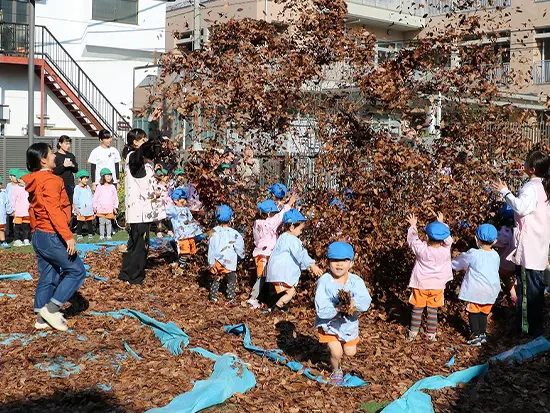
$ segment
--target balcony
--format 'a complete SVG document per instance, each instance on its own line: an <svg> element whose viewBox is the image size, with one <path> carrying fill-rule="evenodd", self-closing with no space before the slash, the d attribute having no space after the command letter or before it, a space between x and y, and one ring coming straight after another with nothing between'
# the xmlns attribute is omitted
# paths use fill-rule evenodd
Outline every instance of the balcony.
<svg viewBox="0 0 550 413"><path fill-rule="evenodd" d="M550 60L543 60L535 63L533 70L533 77L534 83L539 85L544 84L550 84Z"/></svg>
<svg viewBox="0 0 550 413"><path fill-rule="evenodd" d="M510 7L511 0L432 0L423 0L425 3L424 9L426 14L430 16L444 15L450 13L471 12L486 9Z"/></svg>
<svg viewBox="0 0 550 413"><path fill-rule="evenodd" d="M400 31L415 31L420 29L425 26L425 20L423 16L426 14L426 9L413 0L347 0L347 16L352 20L357 19L357 22L374 26L386 27L391 23L392 29ZM421 5L425 0L420 0Z"/></svg>
<svg viewBox="0 0 550 413"><path fill-rule="evenodd" d="M510 83L510 63L504 63L500 65L494 66L488 68L488 80L498 85L506 85Z"/></svg>

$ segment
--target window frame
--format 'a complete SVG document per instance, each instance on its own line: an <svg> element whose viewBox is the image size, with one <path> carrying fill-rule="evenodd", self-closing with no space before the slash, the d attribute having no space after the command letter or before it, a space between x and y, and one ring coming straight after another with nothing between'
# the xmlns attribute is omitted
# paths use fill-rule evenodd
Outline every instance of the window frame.
<svg viewBox="0 0 550 413"><path fill-rule="evenodd" d="M92 0L92 20L110 23L115 23L138 26L139 24L139 0L113 0L112 8L112 18L106 17L108 12L100 13L95 10L104 4L105 0ZM118 13L124 13L128 16L125 18L117 15L117 7L122 10L121 6L124 4L135 4L135 15L133 11L131 15L126 12L121 11ZM111 11L108 10L109 14Z"/></svg>

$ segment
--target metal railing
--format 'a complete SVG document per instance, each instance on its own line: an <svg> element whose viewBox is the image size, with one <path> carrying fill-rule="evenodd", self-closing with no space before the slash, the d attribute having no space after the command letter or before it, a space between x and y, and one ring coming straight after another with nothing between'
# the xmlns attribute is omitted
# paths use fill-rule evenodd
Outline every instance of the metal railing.
<svg viewBox="0 0 550 413"><path fill-rule="evenodd" d="M488 80L495 83L498 85L510 84L510 63L503 63L499 65L491 66L488 69Z"/></svg>
<svg viewBox="0 0 550 413"><path fill-rule="evenodd" d="M550 83L550 60L545 60L541 61L535 62L533 72L533 79L535 84L545 84Z"/></svg>
<svg viewBox="0 0 550 413"><path fill-rule="evenodd" d="M350 3L359 4L397 12L416 16L421 17L426 13L425 8L420 5L425 3L425 0L414 1L412 0L346 0Z"/></svg>
<svg viewBox="0 0 550 413"><path fill-rule="evenodd" d="M97 119L105 129L109 130L113 136L122 136L118 131L119 123L130 126L122 114L113 105L48 29L43 26L36 26L35 37L35 56L41 57L56 70L56 74L61 78L86 107ZM29 45L29 31L28 25L12 23L0 23L0 54L6 54L20 56L27 56Z"/></svg>
<svg viewBox="0 0 550 413"><path fill-rule="evenodd" d="M425 14L431 16L444 15L448 13L453 13L468 12L486 9L510 7L511 0L424 0L425 2L424 6Z"/></svg>

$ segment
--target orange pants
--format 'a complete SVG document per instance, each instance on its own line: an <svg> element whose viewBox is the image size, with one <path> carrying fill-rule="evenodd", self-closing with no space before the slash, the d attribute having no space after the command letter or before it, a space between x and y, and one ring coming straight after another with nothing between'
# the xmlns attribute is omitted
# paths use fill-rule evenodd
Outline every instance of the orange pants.
<svg viewBox="0 0 550 413"><path fill-rule="evenodd" d="M178 251L179 255L192 255L196 254L197 250L194 238L188 238L186 239L182 239L178 240Z"/></svg>
<svg viewBox="0 0 550 413"><path fill-rule="evenodd" d="M267 265L269 258L269 256L259 255L255 257L254 258L255 262L257 271L257 277L263 277L264 275L264 271Z"/></svg>
<svg viewBox="0 0 550 413"><path fill-rule="evenodd" d="M95 217L93 216L77 216L77 221L82 222L93 221Z"/></svg>
<svg viewBox="0 0 550 413"><path fill-rule="evenodd" d="M212 274L222 276L231 272L233 271L229 270L222 265L219 261L215 261L215 263L213 267L210 270Z"/></svg>
<svg viewBox="0 0 550 413"><path fill-rule="evenodd" d="M0 224L0 231L5 231L6 225L4 224Z"/></svg>
<svg viewBox="0 0 550 413"><path fill-rule="evenodd" d="M30 217L28 216L24 217L14 217L13 223L18 225L23 224L30 224Z"/></svg>
<svg viewBox="0 0 550 413"><path fill-rule="evenodd" d="M100 213L96 213L97 217L99 217L109 219L114 219L115 217L113 213L108 213L104 214Z"/></svg>
<svg viewBox="0 0 550 413"><path fill-rule="evenodd" d="M410 297L409 302L415 307L423 308L424 307L434 307L432 308L442 307L444 304L444 298L443 294L444 290L428 290L414 289Z"/></svg>
<svg viewBox="0 0 550 413"><path fill-rule="evenodd" d="M345 342L341 340L339 340L338 336L326 333L322 328L318 328L319 340L320 343L327 343L331 342L340 341L341 342L343 346L352 346L358 344L360 340L359 337L351 341L347 342Z"/></svg>
<svg viewBox="0 0 550 413"><path fill-rule="evenodd" d="M466 307L467 311L474 314L478 313L489 314L491 310L493 305L491 304L478 304L469 302Z"/></svg>
<svg viewBox="0 0 550 413"><path fill-rule="evenodd" d="M285 283L281 282L275 282L274 284L273 282L277 294L279 294L283 292L293 288L293 287Z"/></svg>

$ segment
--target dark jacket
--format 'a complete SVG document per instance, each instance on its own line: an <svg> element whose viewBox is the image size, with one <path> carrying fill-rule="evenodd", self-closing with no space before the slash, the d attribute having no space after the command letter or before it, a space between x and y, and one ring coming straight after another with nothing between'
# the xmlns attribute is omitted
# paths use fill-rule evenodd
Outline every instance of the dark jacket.
<svg viewBox="0 0 550 413"><path fill-rule="evenodd" d="M78 165L75 158L74 154L68 153L63 154L58 151L55 155L55 163L56 165L53 171L55 175L61 176L65 186L75 186L74 173L78 172ZM69 158L72 162L74 166L69 168L64 167L64 162L66 158Z"/></svg>

